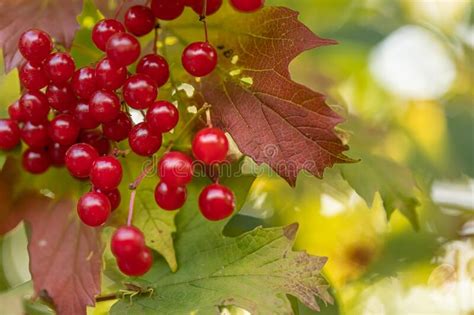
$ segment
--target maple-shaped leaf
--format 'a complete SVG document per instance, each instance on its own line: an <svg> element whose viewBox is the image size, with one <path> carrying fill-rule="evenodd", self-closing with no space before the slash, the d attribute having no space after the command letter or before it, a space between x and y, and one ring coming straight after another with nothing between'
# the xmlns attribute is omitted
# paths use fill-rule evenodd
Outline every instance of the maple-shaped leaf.
<svg viewBox="0 0 474 315"><path fill-rule="evenodd" d="M5 73L19 65L22 59L21 55L18 50L17 46L20 35L25 31L32 28L39 28L49 33L57 43L70 47L75 33L79 26L76 20L77 15L81 12L82 4L82 0L70 0L66 1L60 0L4 0L0 2L0 43L4 58L5 68Z"/></svg>
<svg viewBox="0 0 474 315"><path fill-rule="evenodd" d="M133 283L143 290L150 288L155 292L150 298L150 294L134 297L132 303L126 298L112 307L111 314L216 314L220 306L233 305L243 308L254 314L293 314L291 304L286 294L296 297L313 310L319 309L315 296L327 302L333 301L327 291L327 285L320 273L327 258L312 256L304 252L297 252L292 249L298 225L294 224L286 227L270 228L258 228L237 237L225 237L221 232L228 221L210 222L203 218L196 206L199 193L207 181L200 179L188 186L189 199L177 217L177 231L176 244L178 260L180 267L176 273L171 273L163 261L158 261L150 272L141 279L137 280ZM240 206L241 206L254 178L245 176L228 180L221 182L235 190Z"/></svg>

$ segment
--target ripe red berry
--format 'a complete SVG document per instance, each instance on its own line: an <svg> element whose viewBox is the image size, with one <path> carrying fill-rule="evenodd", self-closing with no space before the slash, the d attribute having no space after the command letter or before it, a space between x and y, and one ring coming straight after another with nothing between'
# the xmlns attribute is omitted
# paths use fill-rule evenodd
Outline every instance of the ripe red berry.
<svg viewBox="0 0 474 315"><path fill-rule="evenodd" d="M98 127L100 123L96 121L91 112L89 103L88 103L81 100L79 101L78 101L73 111L73 115L80 127L80 128L85 129L93 129Z"/></svg>
<svg viewBox="0 0 474 315"><path fill-rule="evenodd" d="M64 165L65 163L65 157L66 153L69 148L69 146L63 146L57 143L52 143L48 148L48 152L51 162L52 165L57 166L59 167Z"/></svg>
<svg viewBox="0 0 474 315"><path fill-rule="evenodd" d="M114 256L118 258L128 259L132 259L139 255L146 247L145 242L145 238L142 232L137 228L133 226L121 226L116 230L112 236L111 241L111 250Z"/></svg>
<svg viewBox="0 0 474 315"><path fill-rule="evenodd" d="M19 77L22 84L26 89L31 90L38 90L43 88L50 82L46 75L41 65L35 67L31 62L27 62L21 66L19 70Z"/></svg>
<svg viewBox="0 0 474 315"><path fill-rule="evenodd" d="M176 210L182 207L186 201L187 193L185 186L174 186L162 181L156 187L154 194L156 203L161 208L169 211Z"/></svg>
<svg viewBox="0 0 474 315"><path fill-rule="evenodd" d="M64 83L70 79L74 73L75 69L75 65L74 61L68 53L58 52L50 55L44 62L44 70L49 79L55 83Z"/></svg>
<svg viewBox="0 0 474 315"><path fill-rule="evenodd" d="M182 63L186 71L190 74L196 77L203 77L211 73L215 68L217 64L217 52L214 47L210 44L206 42L195 42L187 46L183 52L182 57Z"/></svg>
<svg viewBox="0 0 474 315"><path fill-rule="evenodd" d="M125 112L120 112L116 119L112 121L103 124L102 127L103 133L108 139L119 142L125 139L127 139L131 129L132 129L132 122L129 116Z"/></svg>
<svg viewBox="0 0 474 315"><path fill-rule="evenodd" d="M154 29L155 25L155 18L151 9L145 6L141 5L137 5L130 7L127 11L125 15L124 23L128 31L136 36L141 36L145 35L149 33Z"/></svg>
<svg viewBox="0 0 474 315"><path fill-rule="evenodd" d="M100 156L108 155L110 151L110 143L109 141L100 131L96 130L83 130L80 134L79 138L79 142L81 142L89 144L95 148Z"/></svg>
<svg viewBox="0 0 474 315"><path fill-rule="evenodd" d="M142 121L142 123L135 125L132 129L129 135L129 144L132 150L137 154L143 156L150 156L157 152L160 148L162 143L162 134L157 134L151 131L146 123Z"/></svg>
<svg viewBox="0 0 474 315"><path fill-rule="evenodd" d="M235 207L235 203L234 196L231 190L224 186L217 184L212 184L204 188L199 197L199 207L201 212L205 218L212 221L216 221L224 219L231 215Z"/></svg>
<svg viewBox="0 0 474 315"><path fill-rule="evenodd" d="M173 151L165 154L161 159L158 164L158 174L162 181L174 186L183 186L187 184L192 180L193 172L193 162L191 158L185 154L177 151Z"/></svg>
<svg viewBox="0 0 474 315"><path fill-rule="evenodd" d="M9 150L17 146L20 142L20 130L16 122L12 120L8 119L0 119L0 150Z"/></svg>
<svg viewBox="0 0 474 315"><path fill-rule="evenodd" d="M229 144L224 132L222 130L215 128L206 128L199 131L195 136L192 145L192 150L195 158L207 164L214 164L219 163L224 161L227 155L229 147Z"/></svg>
<svg viewBox="0 0 474 315"><path fill-rule="evenodd" d="M45 149L38 149L30 148L25 151L22 156L22 165L25 170L30 173L35 174L40 174L46 172L50 166L51 162L48 154Z"/></svg>
<svg viewBox="0 0 474 315"><path fill-rule="evenodd" d="M237 10L243 12L252 12L256 11L264 6L264 4L265 0L230 0L231 5Z"/></svg>
<svg viewBox="0 0 474 315"><path fill-rule="evenodd" d="M78 123L71 114L60 114L51 121L49 128L49 134L52 140L62 145L71 145L75 143L79 135L80 127Z"/></svg>
<svg viewBox="0 0 474 315"><path fill-rule="evenodd" d="M177 0L173 1L167 0L152 0L151 5L151 9L155 17L162 20L173 20L180 16L184 10L185 5L184 4L184 0Z"/></svg>
<svg viewBox="0 0 474 315"><path fill-rule="evenodd" d="M122 33L117 33L110 37L108 41L106 46L106 50L107 56L114 65L121 66L127 66L135 62L139 58L141 49L138 40L132 35L127 33L121 32Z"/></svg>
<svg viewBox="0 0 474 315"><path fill-rule="evenodd" d="M104 91L96 91L92 96L89 103L92 115L97 122L103 123L111 121L117 118L120 112L120 101L116 94L110 92Z"/></svg>
<svg viewBox="0 0 474 315"><path fill-rule="evenodd" d="M18 122L22 122L25 121L25 116L20 105L19 101L18 100L8 106L8 111L9 117L13 120Z"/></svg>
<svg viewBox="0 0 474 315"><path fill-rule="evenodd" d="M96 159L93 164L90 174L90 179L93 185L98 189L105 191L109 191L114 189L118 187L122 179L122 167L119 161L115 157L109 156L104 156Z"/></svg>
<svg viewBox="0 0 474 315"><path fill-rule="evenodd" d="M149 248L145 247L138 255L133 257L127 258L118 258L117 261L118 266L122 273L129 276L140 276L144 274L149 271L152 265L153 261L153 256Z"/></svg>
<svg viewBox="0 0 474 315"><path fill-rule="evenodd" d="M166 101L157 101L151 105L147 112L146 116L146 120L151 130L155 132L164 133L169 131L176 127L179 119L179 112L175 106L171 103Z"/></svg>
<svg viewBox="0 0 474 315"><path fill-rule="evenodd" d="M76 98L71 87L69 83L65 83L57 84L52 83L48 87L46 91L46 96L48 100L49 105L53 108L59 111L66 111L71 109L75 106L76 102Z"/></svg>
<svg viewBox="0 0 474 315"><path fill-rule="evenodd" d="M119 32L125 32L125 28L122 23L114 19L104 19L96 23L92 31L92 39L94 43L100 50L105 51L107 42L111 36Z"/></svg>
<svg viewBox="0 0 474 315"><path fill-rule="evenodd" d="M205 0L207 1L206 8L206 16L212 15L213 14L218 11L222 4L222 0ZM191 7L197 14L202 15L202 14L204 10L204 1L202 0L191 0L189 4Z"/></svg>
<svg viewBox="0 0 474 315"><path fill-rule="evenodd" d="M89 177L93 162L99 157L99 155L96 149L90 145L86 143L78 143L71 146L67 151L65 157L65 163L67 168L71 175L78 178L87 178Z"/></svg>
<svg viewBox="0 0 474 315"><path fill-rule="evenodd" d="M102 193L105 195L106 195L110 202L111 206L111 211L113 211L117 209L121 202L121 195L119 190L117 189L116 189L109 191L103 191L99 189L95 188L94 187L94 191L97 192Z"/></svg>
<svg viewBox="0 0 474 315"><path fill-rule="evenodd" d="M23 94L19 101L21 110L24 114L25 120L29 121L35 124L43 123L43 122L47 121L47 117L50 109L47 98L42 92L38 91L31 91Z"/></svg>
<svg viewBox="0 0 474 315"><path fill-rule="evenodd" d="M80 69L75 72L72 78L72 87L74 92L77 97L87 101L91 97L94 92L98 90L95 75L95 69L90 67L85 67Z"/></svg>
<svg viewBox="0 0 474 315"><path fill-rule="evenodd" d="M170 75L169 66L165 58L161 56L154 54L150 54L143 57L139 62L136 69L136 72L146 74L155 81L158 87L163 86L168 80Z"/></svg>
<svg viewBox="0 0 474 315"><path fill-rule="evenodd" d="M123 94L125 100L129 106L135 109L145 109L149 107L157 97L158 92L156 84L148 75L144 74L137 74L130 77L125 83L123 89Z"/></svg>
<svg viewBox="0 0 474 315"><path fill-rule="evenodd" d="M109 216L111 211L111 207L110 203L108 199L104 194L95 192L89 192L82 196L79 200L77 207L77 211L80 218L85 224L94 227L99 226L105 223Z"/></svg>
<svg viewBox="0 0 474 315"><path fill-rule="evenodd" d="M50 53L53 47L52 41L49 35L41 30L36 29L32 29L27 31L22 34L19 40L18 46L21 54L29 61L33 62L35 65L39 65Z"/></svg>
<svg viewBox="0 0 474 315"><path fill-rule="evenodd" d="M35 148L42 148L48 145L50 141L48 130L48 124L41 124L35 125L27 121L21 130L21 137L24 142L29 146Z"/></svg>
<svg viewBox="0 0 474 315"><path fill-rule="evenodd" d="M103 58L96 66L96 81L98 88L110 91L113 91L119 88L123 85L127 78L127 69L124 67L120 67L112 64L108 58Z"/></svg>

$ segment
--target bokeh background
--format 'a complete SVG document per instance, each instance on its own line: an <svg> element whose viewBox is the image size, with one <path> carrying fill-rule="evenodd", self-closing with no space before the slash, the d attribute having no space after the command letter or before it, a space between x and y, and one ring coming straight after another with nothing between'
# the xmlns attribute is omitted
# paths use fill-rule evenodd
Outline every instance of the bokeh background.
<svg viewBox="0 0 474 315"><path fill-rule="evenodd" d="M471 1L458 0L266 0L267 5L283 5L301 12L300 18L309 28L322 37L336 39L340 44L304 53L291 64L291 73L295 80L327 95L329 104L348 119L340 128L351 146L350 157L363 159L362 152L383 156L413 175L417 185L419 231L415 230L408 220L396 210L388 221L379 193L368 202L357 194L341 177L338 169L328 170L323 181L303 174L299 177L296 189L290 188L285 181L272 174L259 176L242 211L229 228L230 234L258 225L281 225L297 222L301 225L295 247L310 253L329 257L325 272L336 301L334 306L322 307L321 314L428 315L474 314L474 115L473 63L474 33ZM0 290L6 290L29 280L25 230L20 227L0 241ZM18 95L16 76L0 76L0 107L4 108ZM0 295L0 302L12 301L30 287L28 283ZM90 310L91 314L105 314L109 305L104 303ZM374 169L374 175L389 180L391 175ZM300 314L314 314L300 305ZM229 309L229 313L246 313L241 310ZM371 166L366 164L361 170L370 170Z"/></svg>

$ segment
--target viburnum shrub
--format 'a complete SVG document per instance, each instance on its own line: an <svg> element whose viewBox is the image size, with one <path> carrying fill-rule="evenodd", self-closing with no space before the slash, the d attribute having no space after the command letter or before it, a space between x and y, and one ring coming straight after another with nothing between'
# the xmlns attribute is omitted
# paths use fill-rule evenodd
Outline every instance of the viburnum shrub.
<svg viewBox="0 0 474 315"><path fill-rule="evenodd" d="M42 18L34 21L23 20L16 47L3 43L7 71L18 65L22 94L8 109L9 118L0 120L0 148L8 157L0 179L15 165L15 155L20 152L23 171L38 176L30 181L28 191L43 188L42 195L25 195L21 184L12 191L12 199L19 190L27 204L10 202L18 206L13 220L0 229L3 233L23 219L30 225L30 265L35 290L60 314L85 314L86 306L104 300L132 296L132 303L125 301L114 304L111 314L164 314L215 313L218 306L234 304L260 314L293 313L287 295L293 295L313 310L319 309L315 297L332 302L320 273L326 259L291 250L297 228L295 224L282 228L258 228L234 238L223 236L223 228L242 206L255 176L253 172L243 172L243 155L257 164L265 163L294 187L299 171L304 170L320 178L326 166L353 161L342 153L347 147L332 129L342 120L325 102L323 96L291 80L287 66L301 51L335 43L318 37L297 20L297 13L284 7L264 7L264 0L197 0L120 1L112 14L107 10L109 1L95 1L105 16L100 19L92 1L85 1L79 20L82 25L69 50L76 25L67 14L78 12L77 1L65 2L54 0L41 9ZM103 256L105 263L105 274L119 285L125 284L124 290L112 292L100 288ZM52 167L63 168L77 185L65 192L68 180L60 170L47 170ZM65 20L66 30L56 29L48 19ZM50 16L65 7L64 16ZM54 274L45 271L48 266L57 270ZM70 213L72 198L76 212ZM103 253L102 238L108 245ZM23 142L22 150L15 150Z"/></svg>

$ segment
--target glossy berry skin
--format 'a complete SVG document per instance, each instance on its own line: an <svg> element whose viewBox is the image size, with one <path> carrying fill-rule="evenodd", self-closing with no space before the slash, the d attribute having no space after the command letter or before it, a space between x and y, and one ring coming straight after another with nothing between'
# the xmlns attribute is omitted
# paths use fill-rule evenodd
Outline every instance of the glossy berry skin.
<svg viewBox="0 0 474 315"><path fill-rule="evenodd" d="M111 149L109 140L99 131L97 130L83 130L80 134L79 138L79 142L81 142L89 144L95 148L100 156L108 155Z"/></svg>
<svg viewBox="0 0 474 315"><path fill-rule="evenodd" d="M120 101L116 94L110 92L104 91L98 91L93 94L89 103L92 116L97 122L103 123L111 121L117 118L120 112Z"/></svg>
<svg viewBox="0 0 474 315"><path fill-rule="evenodd" d="M42 92L38 91L30 91L23 94L19 101L21 109L24 115L26 121L29 121L35 124L43 123L43 122L47 121L47 117L50 110L49 104L47 98Z"/></svg>
<svg viewBox="0 0 474 315"><path fill-rule="evenodd" d="M117 188L122 180L122 167L119 161L115 157L109 156L104 156L96 159L93 164L91 170L90 175L90 179L95 188L99 189L103 191L109 191Z"/></svg>
<svg viewBox="0 0 474 315"><path fill-rule="evenodd" d="M19 40L18 47L24 58L36 65L40 65L43 60L48 57L53 48L53 44L51 39L49 35L41 30L36 29L32 29L27 31L22 34Z"/></svg>
<svg viewBox="0 0 474 315"><path fill-rule="evenodd" d="M50 82L44 71L42 65L34 66L31 62L27 62L21 66L19 70L19 77L22 84L26 89L31 90L38 90L43 88Z"/></svg>
<svg viewBox="0 0 474 315"><path fill-rule="evenodd" d="M98 88L109 91L113 91L121 87L125 82L127 78L127 68L118 66L112 64L108 58L103 58L96 66L96 81Z"/></svg>
<svg viewBox="0 0 474 315"><path fill-rule="evenodd" d="M208 165L213 164L219 163L224 161L227 155L229 147L229 144L224 132L222 130L215 128L206 128L199 131L195 136L193 140L192 146L192 150L195 157L197 159Z"/></svg>
<svg viewBox="0 0 474 315"><path fill-rule="evenodd" d="M74 117L78 123L81 129L92 129L97 128L100 124L96 121L91 112L89 103L81 100L76 103L76 105L73 110L72 113Z"/></svg>
<svg viewBox="0 0 474 315"><path fill-rule="evenodd" d="M135 109L145 109L149 107L153 102L156 98L158 94L158 90L156 84L148 75L144 74L137 74L130 77L125 83L123 89L123 94L125 100L129 106Z"/></svg>
<svg viewBox="0 0 474 315"><path fill-rule="evenodd" d="M67 111L71 109L75 106L76 102L76 98L71 87L69 83L65 83L57 84L52 83L48 87L46 91L46 96L48 100L49 105L53 108L59 111Z"/></svg>
<svg viewBox="0 0 474 315"><path fill-rule="evenodd" d="M99 157L97 150L92 146L86 143L78 143L73 145L66 151L65 158L65 163L67 168L71 175L77 178L88 178L94 161Z"/></svg>
<svg viewBox="0 0 474 315"><path fill-rule="evenodd" d="M18 100L8 106L8 114L11 119L18 122L24 122L25 120L25 116L20 105L19 101Z"/></svg>
<svg viewBox="0 0 474 315"><path fill-rule="evenodd" d="M164 133L169 131L176 127L179 119L179 112L177 108L172 103L165 101L158 101L153 103L148 110L146 116L146 120L151 130L155 132Z"/></svg>
<svg viewBox="0 0 474 315"><path fill-rule="evenodd" d="M185 4L184 0L176 0L172 1L168 0L152 0L151 5L151 9L155 17L162 20L173 20L180 16L184 10Z"/></svg>
<svg viewBox="0 0 474 315"><path fill-rule="evenodd" d="M235 207L235 201L234 196L231 190L224 186L217 184L211 184L203 189L199 197L199 207L201 212L206 219L213 221L218 221L229 217L232 213Z"/></svg>
<svg viewBox="0 0 474 315"><path fill-rule="evenodd" d="M129 116L125 112L120 112L116 119L112 121L103 124L102 126L103 134L109 139L118 142L127 139L131 129L132 129L132 122Z"/></svg>
<svg viewBox="0 0 474 315"><path fill-rule="evenodd" d="M154 54L149 54L140 59L137 65L136 72L148 75L150 78L154 80L158 87L162 86L168 81L170 74L169 66L165 58L161 56Z"/></svg>
<svg viewBox="0 0 474 315"><path fill-rule="evenodd" d="M79 200L77 207L77 211L80 218L86 225L94 227L100 226L104 224L108 218L110 214L111 210L111 206L109 200L104 194L95 192L89 192L82 196Z"/></svg>
<svg viewBox="0 0 474 315"><path fill-rule="evenodd" d="M247 13L254 12L258 10L264 6L264 4L265 0L230 0L231 5L237 10L241 12Z"/></svg>
<svg viewBox="0 0 474 315"><path fill-rule="evenodd" d="M45 172L50 168L51 162L48 154L45 149L38 149L30 148L25 151L22 156L22 165L24 169L28 172L32 174L40 174Z"/></svg>
<svg viewBox="0 0 474 315"><path fill-rule="evenodd" d="M137 256L129 258L118 258L117 261L118 266L121 272L129 276L137 276L135 277L141 276L150 270L153 263L153 256L151 251L149 248L145 247Z"/></svg>
<svg viewBox="0 0 474 315"><path fill-rule="evenodd" d="M176 210L182 207L186 201L187 195L186 186L174 186L162 181L156 187L154 194L157 205L161 208L165 210L171 211Z"/></svg>
<svg viewBox="0 0 474 315"><path fill-rule="evenodd" d="M218 11L222 4L222 0L205 0L207 1L206 10L206 16L207 16L211 15ZM202 0L191 0L190 3L191 8L199 15L203 15L202 14L204 10L204 1Z"/></svg>
<svg viewBox="0 0 474 315"><path fill-rule="evenodd" d="M79 69L73 74L72 81L72 87L73 91L77 97L81 99L86 100L90 99L93 93L98 90L95 75L95 69L91 67L84 67Z"/></svg>
<svg viewBox="0 0 474 315"><path fill-rule="evenodd" d="M151 9L145 6L140 5L136 5L129 8L125 14L124 23L126 27L129 32L136 36L141 36L145 35L149 33L154 29L155 25L155 18Z"/></svg>
<svg viewBox="0 0 474 315"><path fill-rule="evenodd" d="M35 125L29 122L26 122L21 130L21 137L24 142L30 147L35 148L42 148L48 145L50 141L49 133L47 124L41 124Z"/></svg>
<svg viewBox="0 0 474 315"><path fill-rule="evenodd" d="M145 238L141 230L133 226L121 226L116 230L112 236L111 241L111 250L114 256L118 258L129 259L133 259L141 253L146 247Z"/></svg>
<svg viewBox="0 0 474 315"><path fill-rule="evenodd" d="M160 148L162 143L162 135L152 132L146 123L142 121L142 123L135 125L130 132L129 137L129 144L132 150L137 154L143 156L150 156L157 152Z"/></svg>
<svg viewBox="0 0 474 315"><path fill-rule="evenodd" d="M53 119L50 123L49 128L49 133L50 137L53 141L62 145L71 145L75 143L79 135L80 127L78 123L71 114L60 114Z"/></svg>
<svg viewBox="0 0 474 315"><path fill-rule="evenodd" d="M69 146L63 146L57 143L52 143L48 148L48 152L50 159L52 165L55 166L59 167L64 166L65 162L65 157L66 153L69 148Z"/></svg>
<svg viewBox="0 0 474 315"><path fill-rule="evenodd" d="M127 66L135 62L139 58L141 49L138 41L133 35L126 33L117 33L110 37L107 43L106 47L106 51L107 57L112 63L117 66Z"/></svg>
<svg viewBox="0 0 474 315"><path fill-rule="evenodd" d="M92 39L97 48L105 52L107 42L111 36L117 33L121 32L125 32L125 28L122 23L117 20L113 19L104 19L96 23L92 31Z"/></svg>
<svg viewBox="0 0 474 315"><path fill-rule="evenodd" d="M44 62L44 70L47 76L52 82L57 83L65 83L71 78L74 73L75 69L75 65L74 61L70 55L62 52L57 52L59 53L54 53L49 56Z"/></svg>
<svg viewBox="0 0 474 315"><path fill-rule="evenodd" d="M161 181L165 182L170 185L177 186L183 186L187 184L192 180L193 172L193 162L191 158L185 154L177 151L173 151L165 154L160 160L158 164L158 175L161 179Z"/></svg>
<svg viewBox="0 0 474 315"><path fill-rule="evenodd" d="M16 122L10 119L0 119L0 150L8 150L12 149L17 146L20 142L20 136L21 138L20 130Z"/></svg>
<svg viewBox="0 0 474 315"><path fill-rule="evenodd" d="M116 210L119 206L121 202L121 195L119 190L117 189L116 189L109 191L103 191L99 189L95 188L94 187L94 191L97 192L102 193L105 195L106 195L110 202L111 206L111 211L112 211Z"/></svg>
<svg viewBox="0 0 474 315"><path fill-rule="evenodd" d="M182 62L183 66L188 73L196 77L203 77L211 73L215 68L217 64L218 59L217 52L214 47L210 44L206 42L195 42L187 46L183 52L182 57Z"/></svg>

